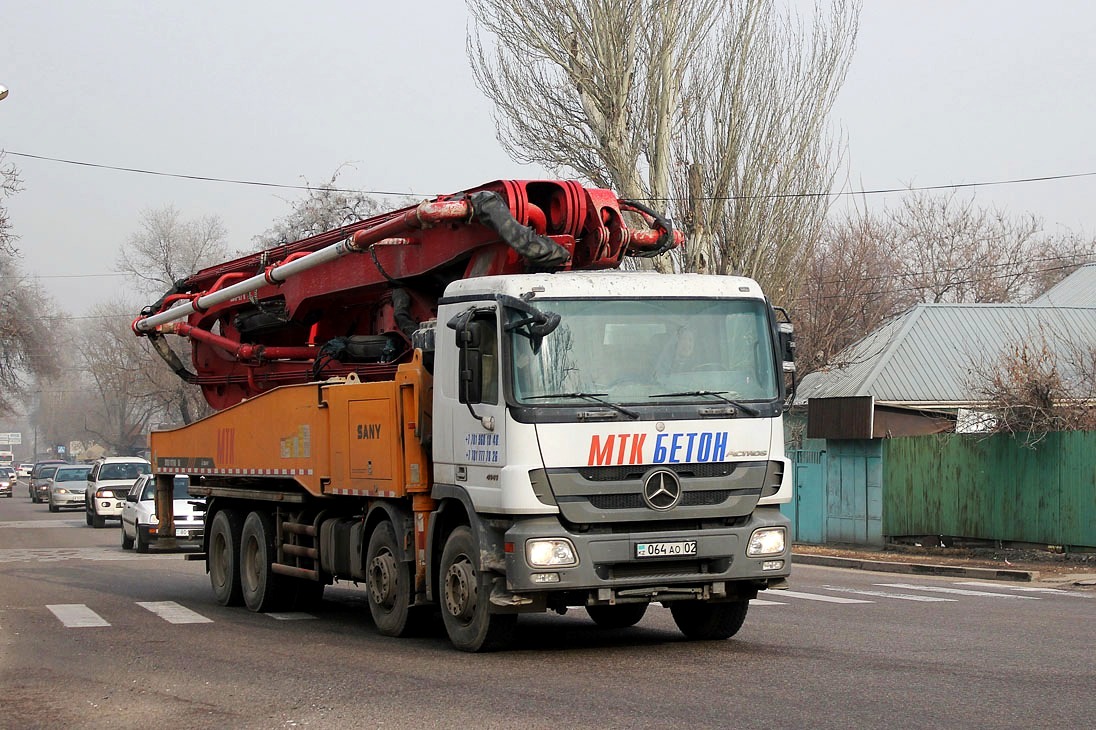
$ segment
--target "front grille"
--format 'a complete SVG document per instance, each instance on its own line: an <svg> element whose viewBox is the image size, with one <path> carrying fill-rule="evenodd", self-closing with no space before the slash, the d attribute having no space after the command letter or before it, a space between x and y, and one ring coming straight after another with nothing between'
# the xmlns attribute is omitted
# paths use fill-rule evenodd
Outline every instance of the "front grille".
<svg viewBox="0 0 1096 730"><path fill-rule="evenodd" d="M733 496L755 496L760 494L760 488L735 490L706 490L688 491L683 494L679 506L709 506L721 504ZM642 495L636 493L626 494L592 495L588 497L589 503L597 509L608 510L637 509L647 507Z"/></svg>
<svg viewBox="0 0 1096 730"><path fill-rule="evenodd" d="M728 557L718 559L704 559L640 562L601 564L596 566L596 571L603 580L638 578L650 579L669 578L677 578L693 576L700 578L725 572L729 569L731 561Z"/></svg>
<svg viewBox="0 0 1096 730"><path fill-rule="evenodd" d="M737 467L754 466L757 462L714 462L708 463L658 465L664 468L668 468L675 472L679 477L708 478L729 476ZM638 480L655 465L631 465L579 468L575 470L586 480L598 482Z"/></svg>

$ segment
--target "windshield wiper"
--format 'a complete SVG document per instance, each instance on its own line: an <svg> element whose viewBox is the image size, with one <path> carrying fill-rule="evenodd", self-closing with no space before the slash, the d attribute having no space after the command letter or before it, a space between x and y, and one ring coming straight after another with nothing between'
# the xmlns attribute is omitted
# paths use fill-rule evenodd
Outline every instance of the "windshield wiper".
<svg viewBox="0 0 1096 730"><path fill-rule="evenodd" d="M637 419L641 416L633 411L603 398L608 393L597 393L572 392L568 393L546 394L525 397L525 400L530 400L556 398L580 398L599 403L607 406L633 419Z"/></svg>
<svg viewBox="0 0 1096 730"><path fill-rule="evenodd" d="M726 391L693 390L695 391L688 391L671 393L655 394L648 396L652 398L683 397L688 396L712 396L733 406L752 416L757 416L761 414L759 410L740 401L725 397Z"/></svg>

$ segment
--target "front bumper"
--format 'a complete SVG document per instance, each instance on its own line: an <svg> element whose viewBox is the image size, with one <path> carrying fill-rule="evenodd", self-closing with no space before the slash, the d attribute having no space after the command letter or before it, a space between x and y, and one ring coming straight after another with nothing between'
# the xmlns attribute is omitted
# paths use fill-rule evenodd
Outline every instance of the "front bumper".
<svg viewBox="0 0 1096 730"><path fill-rule="evenodd" d="M92 499L93 508L96 515L107 518L120 518L124 503L124 499L119 499L100 497L96 497Z"/></svg>
<svg viewBox="0 0 1096 730"><path fill-rule="evenodd" d="M175 523L175 539L179 541L201 541L204 534L204 529L202 523ZM149 543L153 543L159 540L161 536L158 531L158 525L154 524L138 524L137 529L143 541Z"/></svg>
<svg viewBox="0 0 1096 730"><path fill-rule="evenodd" d="M69 493L63 494L55 493L50 496L50 500L55 507L84 507L85 503L85 495L81 493Z"/></svg>
<svg viewBox="0 0 1096 730"><path fill-rule="evenodd" d="M673 600L678 598L735 599L781 582L791 573L791 551L789 521L775 508L759 508L739 525L699 529L582 533L569 532L554 516L519 521L506 531L504 541L510 548L505 554L507 589L515 594L576 591L583 595L585 605L634 600ZM578 565L559 568L533 568L527 564L525 556L526 540L564 537L572 542L578 557ZM785 527L784 552L752 558L745 554L753 531L762 527ZM636 558L636 544L657 542L677 543L696 541L696 556ZM534 582L534 575L543 580L548 573L557 574L547 582Z"/></svg>

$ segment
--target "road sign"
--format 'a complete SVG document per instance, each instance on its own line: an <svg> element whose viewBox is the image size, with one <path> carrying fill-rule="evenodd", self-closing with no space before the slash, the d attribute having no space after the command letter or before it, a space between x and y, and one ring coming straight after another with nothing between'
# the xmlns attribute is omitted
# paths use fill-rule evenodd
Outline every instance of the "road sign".
<svg viewBox="0 0 1096 730"><path fill-rule="evenodd" d="M0 444L6 444L13 445L22 444L22 436L21 432L14 432L4 433L0 432Z"/></svg>

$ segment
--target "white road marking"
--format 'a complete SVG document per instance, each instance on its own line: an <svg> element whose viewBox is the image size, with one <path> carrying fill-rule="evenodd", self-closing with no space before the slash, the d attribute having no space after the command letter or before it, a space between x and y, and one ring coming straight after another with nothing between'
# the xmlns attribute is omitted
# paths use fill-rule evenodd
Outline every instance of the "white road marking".
<svg viewBox="0 0 1096 730"><path fill-rule="evenodd" d="M25 529L44 528L71 527L81 527L85 526L85 520L65 520L51 519L53 520L17 521L0 521L0 529Z"/></svg>
<svg viewBox="0 0 1096 730"><path fill-rule="evenodd" d="M822 602L845 604L856 604L873 603L873 601L869 601L857 599L852 599L809 593L805 593L789 590L780 590L781 595L790 597Z"/></svg>
<svg viewBox="0 0 1096 730"><path fill-rule="evenodd" d="M147 554L141 555L128 551L123 551L120 547L108 548L48 548L26 549L8 549L0 550L0 563L29 562L55 562L69 560L115 561L140 560L180 560L180 554Z"/></svg>
<svg viewBox="0 0 1096 730"><path fill-rule="evenodd" d="M1042 600L1038 597L1012 594L949 588L931 586L922 586L910 584L875 584L876 586L940 593L978 597L1003 598L1029 600Z"/></svg>
<svg viewBox="0 0 1096 730"><path fill-rule="evenodd" d="M956 585L992 588L1002 588L1014 591L1022 592L1043 593L1057 595L1075 596L1089 598L1089 594L1083 594L1065 590L1042 587L1016 586L1009 584L1004 585L995 583L990 583L973 581L971 582L961 582Z"/></svg>
<svg viewBox="0 0 1096 730"><path fill-rule="evenodd" d="M212 623L212 619L203 616L173 601L164 601L162 602L138 602L138 605L148 610L172 624Z"/></svg>
<svg viewBox="0 0 1096 730"><path fill-rule="evenodd" d="M46 606L62 623L65 627L72 628L99 627L110 626L110 624L84 604L57 604Z"/></svg>
<svg viewBox="0 0 1096 730"><path fill-rule="evenodd" d="M302 612L270 612L265 614L267 616L277 620L291 621L292 620L304 620L317 619L314 615Z"/></svg>
<svg viewBox="0 0 1096 730"><path fill-rule="evenodd" d="M825 585L822 587L828 590L853 594L894 599L921 602L955 602L957 599L907 594L890 593L882 591L865 590Z"/></svg>
<svg viewBox="0 0 1096 730"><path fill-rule="evenodd" d="M774 606L787 605L787 603L768 600L766 599L752 599L750 602L751 605L758 606Z"/></svg>

